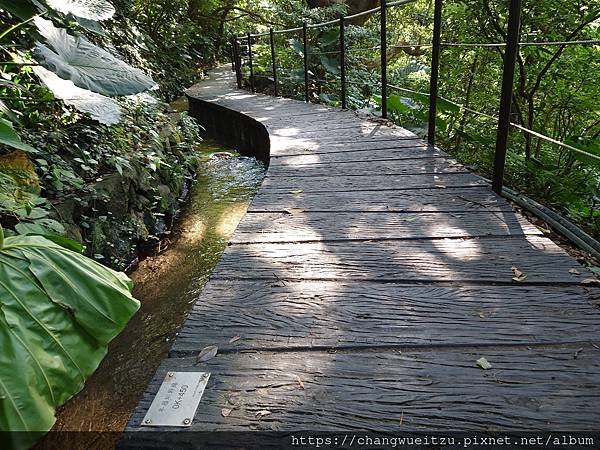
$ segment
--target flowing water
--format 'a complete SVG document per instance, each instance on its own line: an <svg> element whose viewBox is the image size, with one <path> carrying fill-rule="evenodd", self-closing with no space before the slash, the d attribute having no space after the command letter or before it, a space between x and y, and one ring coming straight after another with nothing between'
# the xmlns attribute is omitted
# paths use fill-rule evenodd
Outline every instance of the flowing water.
<svg viewBox="0 0 600 450"><path fill-rule="evenodd" d="M70 401L60 410L54 431L99 431L103 433L58 433L49 435L38 447L45 449L85 448L104 449L114 448L119 432L122 431L156 369L169 350L177 330L208 279L213 268L226 246L229 238L244 215L264 176L265 166L255 159L237 156L210 142L204 142L199 145L204 155L199 165L197 180L193 186L183 213L171 234L161 242L156 255L145 258L131 276L136 285L133 295L141 301L141 308L122 333L111 344L108 354L97 371L88 381L84 390Z"/></svg>

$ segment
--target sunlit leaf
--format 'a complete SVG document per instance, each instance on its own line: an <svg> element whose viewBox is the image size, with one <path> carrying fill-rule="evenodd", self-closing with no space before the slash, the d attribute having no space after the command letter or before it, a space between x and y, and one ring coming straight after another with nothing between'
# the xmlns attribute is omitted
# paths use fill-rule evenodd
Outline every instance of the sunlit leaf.
<svg viewBox="0 0 600 450"><path fill-rule="evenodd" d="M115 12L115 8L108 2L104 0L46 0L46 3L52 8L65 14L69 14L86 19L97 21L107 20L113 16Z"/></svg>
<svg viewBox="0 0 600 450"><path fill-rule="evenodd" d="M95 120L107 125L115 124L119 122L121 114L120 108L113 99L78 87L71 81L62 79L53 73L42 67L33 67L35 73L40 79L53 93L58 98L62 100L67 104L73 106L82 112L87 113Z"/></svg>
<svg viewBox="0 0 600 450"><path fill-rule="evenodd" d="M91 43L83 37L74 37L68 34L64 28L55 28L52 22L38 17L34 19L39 31L46 39L50 47L38 42L36 46L36 54L44 65L63 79L70 80L77 86L104 95L115 96L135 94L151 88L155 85L154 81L140 70L128 65L101 48Z"/></svg>

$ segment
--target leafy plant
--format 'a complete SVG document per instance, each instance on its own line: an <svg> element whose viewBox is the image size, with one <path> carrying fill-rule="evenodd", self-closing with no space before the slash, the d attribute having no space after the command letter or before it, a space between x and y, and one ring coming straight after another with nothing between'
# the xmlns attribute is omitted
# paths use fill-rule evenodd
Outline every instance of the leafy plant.
<svg viewBox="0 0 600 450"><path fill-rule="evenodd" d="M14 449L27 447L53 426L55 409L81 390L85 381L95 370L106 353L108 344L122 329L139 307L139 303L131 295L132 283L124 274L113 271L80 254L67 249L41 236L18 236L5 238L0 227L0 367L0 431L11 431L9 447Z"/></svg>

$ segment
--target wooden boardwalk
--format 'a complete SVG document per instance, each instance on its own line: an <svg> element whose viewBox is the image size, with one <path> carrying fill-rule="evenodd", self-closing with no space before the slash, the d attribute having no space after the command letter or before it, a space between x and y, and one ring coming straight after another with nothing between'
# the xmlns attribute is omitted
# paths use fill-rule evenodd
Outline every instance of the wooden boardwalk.
<svg viewBox="0 0 600 450"><path fill-rule="evenodd" d="M581 283L593 275L516 212L483 181L440 150L432 148L408 131L361 118L350 112L235 90L233 73L221 70L190 90L189 95L240 112L266 125L271 139L271 158L267 177L181 331L169 357L163 362L130 422L128 430L140 430L140 422L167 370L211 372L211 377L190 431L304 430L470 430L599 430L600 421L600 289ZM220 353L208 362L196 364L196 355L208 345L217 345ZM512 281L514 265L528 277L522 282ZM484 371L475 364L483 356L493 367Z"/></svg>

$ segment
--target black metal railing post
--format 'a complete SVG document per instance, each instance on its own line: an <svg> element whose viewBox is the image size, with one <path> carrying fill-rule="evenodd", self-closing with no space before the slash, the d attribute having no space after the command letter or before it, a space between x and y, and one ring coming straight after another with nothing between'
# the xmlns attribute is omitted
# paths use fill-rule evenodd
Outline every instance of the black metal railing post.
<svg viewBox="0 0 600 450"><path fill-rule="evenodd" d="M346 65L345 42L345 20L343 14L339 20L340 50L340 65L341 87L341 103L342 109L347 109L347 103L346 80Z"/></svg>
<svg viewBox="0 0 600 450"><path fill-rule="evenodd" d="M387 118L387 4L386 0L381 0L380 3L381 8L380 15L380 32L381 68L381 98L382 118Z"/></svg>
<svg viewBox="0 0 600 450"><path fill-rule="evenodd" d="M506 43L506 50L504 56L504 60L503 77L497 134L492 185L493 190L500 195L502 191L507 149L510 123L511 104L513 89L514 75L519 44L521 5L521 0L511 0L510 5Z"/></svg>
<svg viewBox="0 0 600 450"><path fill-rule="evenodd" d="M304 70L304 75L305 101L309 103L309 85L308 62L308 54L307 31L307 23L303 22L302 30L303 36Z"/></svg>
<svg viewBox="0 0 600 450"><path fill-rule="evenodd" d="M274 96L278 96L278 79L277 75L276 56L275 48L274 31L272 27L269 32L270 40L271 53L272 65L272 70L274 86Z"/></svg>
<svg viewBox="0 0 600 450"><path fill-rule="evenodd" d="M238 36L234 36L233 43L234 59L236 75L236 78L238 89L242 89L242 79L241 58L239 48Z"/></svg>
<svg viewBox="0 0 600 450"><path fill-rule="evenodd" d="M443 4L443 0L435 0L434 11L434 24L432 44L432 61L430 79L429 113L428 126L428 142L431 146L435 145L436 135L435 137L436 129L437 105L439 90L439 71L440 65L441 43L442 14Z"/></svg>
<svg viewBox="0 0 600 450"><path fill-rule="evenodd" d="M342 86L342 109L348 109L348 103L346 99L346 25L344 21L344 16L340 16L340 82Z"/></svg>
<svg viewBox="0 0 600 450"><path fill-rule="evenodd" d="M250 73L250 80L251 92L255 93L254 76L253 64L252 47L252 38L250 33L248 33L247 36L248 54L248 58Z"/></svg>
<svg viewBox="0 0 600 450"><path fill-rule="evenodd" d="M234 43L233 38L230 42L231 46L230 50L231 64L231 71L235 71L235 56Z"/></svg>

